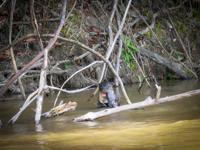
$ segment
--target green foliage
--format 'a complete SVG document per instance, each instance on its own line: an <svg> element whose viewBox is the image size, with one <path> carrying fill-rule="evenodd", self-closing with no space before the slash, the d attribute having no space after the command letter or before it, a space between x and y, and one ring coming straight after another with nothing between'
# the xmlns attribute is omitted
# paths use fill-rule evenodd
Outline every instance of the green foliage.
<svg viewBox="0 0 200 150"><path fill-rule="evenodd" d="M139 50L132 41L131 38L127 37L126 37L124 41L124 44L126 45L124 45L126 49L134 53L138 52Z"/></svg>
<svg viewBox="0 0 200 150"><path fill-rule="evenodd" d="M72 65L68 63L64 63L64 69L66 70L70 68L71 66Z"/></svg>
<svg viewBox="0 0 200 150"><path fill-rule="evenodd" d="M173 55L177 60L182 61L184 58L184 54L183 53L178 51L175 51L174 50Z"/></svg>
<svg viewBox="0 0 200 150"><path fill-rule="evenodd" d="M149 39L153 38L152 37L152 32L150 31L149 30L146 34Z"/></svg>
<svg viewBox="0 0 200 150"><path fill-rule="evenodd" d="M69 26L68 25L64 25L61 31L61 33L63 33L65 37L67 35L69 30Z"/></svg>
<svg viewBox="0 0 200 150"><path fill-rule="evenodd" d="M125 62L129 67L131 70L135 70L136 66L136 63L133 58L133 55L137 53L138 51L139 53L139 50L136 46L132 41L131 38L127 37L126 37L124 38L123 39L124 47L122 51L122 57Z"/></svg>
<svg viewBox="0 0 200 150"><path fill-rule="evenodd" d="M158 23L156 25L156 32L159 38L160 37L162 36L162 32L160 31L162 31L161 24L158 20Z"/></svg>
<svg viewBox="0 0 200 150"><path fill-rule="evenodd" d="M77 25L80 20L79 15L75 13L76 14L73 14L69 17L68 22L68 23L64 25L61 31L64 35L66 37L73 34L73 33L75 29L74 28L76 25L76 23Z"/></svg>

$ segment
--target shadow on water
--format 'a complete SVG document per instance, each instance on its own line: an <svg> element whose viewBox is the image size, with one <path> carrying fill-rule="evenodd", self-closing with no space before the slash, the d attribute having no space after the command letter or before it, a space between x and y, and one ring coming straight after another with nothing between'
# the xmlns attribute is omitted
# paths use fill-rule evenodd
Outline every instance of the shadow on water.
<svg viewBox="0 0 200 150"><path fill-rule="evenodd" d="M92 91L88 91L77 95L62 95L61 98L78 102L79 105L76 111L65 114L56 118L42 120L41 126L38 126L37 130L43 132L37 132L33 122L34 115L32 110L27 110L16 124L11 126L4 126L0 131L0 149L3 150L21 150L25 149L34 150L63 150L72 149L81 150L86 149L91 150L110 149L114 150L125 149L131 149L152 150L150 149L166 150L170 149L177 150L200 150L200 105L199 96L196 96L178 101L163 104L156 106L148 107L144 109L123 112L99 119L92 122L86 122L76 123L72 122L72 118L90 111L97 111L95 107L96 103L95 100L87 101ZM199 88L200 86L199 82L195 81L181 81L177 82L170 82L162 83L162 96L177 94L183 92ZM1 103L0 108L0 119L5 123L19 108L22 102L16 101ZM126 88L133 102L139 101L150 95L154 95L151 89L144 87L142 90L142 95L138 94L136 86L131 86ZM48 110L53 104L52 97L48 97L45 101L45 110ZM122 97L122 103L125 103ZM30 107L34 108L34 105Z"/></svg>

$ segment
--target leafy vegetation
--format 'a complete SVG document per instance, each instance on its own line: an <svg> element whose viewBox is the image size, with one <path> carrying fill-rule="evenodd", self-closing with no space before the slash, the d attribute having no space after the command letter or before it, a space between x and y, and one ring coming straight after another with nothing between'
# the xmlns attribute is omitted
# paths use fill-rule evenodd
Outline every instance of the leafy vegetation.
<svg viewBox="0 0 200 150"><path fill-rule="evenodd" d="M61 31L65 37L70 36L68 35L73 35L74 31L75 33L74 29L75 31L74 27L78 24L80 20L80 16L79 15L75 13L76 14L72 14L69 18L69 22L68 20L69 23L65 24L62 29Z"/></svg>
<svg viewBox="0 0 200 150"><path fill-rule="evenodd" d="M159 20L156 25L156 32L158 37L161 37L162 36L162 32L161 23Z"/></svg>
<svg viewBox="0 0 200 150"><path fill-rule="evenodd" d="M182 52L178 51L174 51L173 55L177 60L182 61L184 58L184 54Z"/></svg>
<svg viewBox="0 0 200 150"><path fill-rule="evenodd" d="M122 51L122 58L127 65L128 65L131 70L135 70L136 68L136 63L134 59L133 60L133 55L135 55L138 51L139 53L139 50L136 46L131 39L132 38L126 37L124 38L123 39L124 47Z"/></svg>

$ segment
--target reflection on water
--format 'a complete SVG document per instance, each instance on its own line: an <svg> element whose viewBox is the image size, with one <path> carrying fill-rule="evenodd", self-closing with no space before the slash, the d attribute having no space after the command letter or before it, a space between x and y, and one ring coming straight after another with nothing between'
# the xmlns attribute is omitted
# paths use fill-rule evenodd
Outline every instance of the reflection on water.
<svg viewBox="0 0 200 150"><path fill-rule="evenodd" d="M89 101L87 100L91 91L90 92L82 93L73 97L64 95L61 98L67 97L68 100L76 100L79 104L78 110L55 118L43 120L42 125L36 128L43 132L36 132L33 122L33 113L31 110L27 110L16 124L12 126L4 126L0 131L0 149L3 150L11 149L18 150L28 149L33 150L51 150L49 149L57 150L78 149L99 150L110 149L114 150L125 149L134 149L149 150L153 149L164 150L200 150L200 105L199 96L188 98L180 101L176 101L147 108L138 110L122 112L111 116L105 117L92 122L86 122L76 123L72 122L72 119L77 116L85 113L89 111L96 111L95 105L95 101ZM199 83L195 81L184 81L186 82L168 83L163 83L163 87L162 96L175 94L190 90L199 88ZM19 105L19 101L11 102L1 103L0 108L0 119L4 122L10 118L6 117L13 115L18 109ZM132 101L138 101L143 99L150 94L153 95L152 91L148 89L143 89L143 95L139 95L137 92L136 87L127 87L128 93L131 97ZM45 104L45 109L48 109L53 103L49 97Z"/></svg>

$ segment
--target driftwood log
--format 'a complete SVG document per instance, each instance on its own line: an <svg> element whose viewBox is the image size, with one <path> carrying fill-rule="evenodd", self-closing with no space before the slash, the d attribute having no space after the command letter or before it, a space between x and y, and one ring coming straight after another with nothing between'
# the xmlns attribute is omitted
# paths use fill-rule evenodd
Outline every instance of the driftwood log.
<svg viewBox="0 0 200 150"><path fill-rule="evenodd" d="M69 101L68 103L61 104L53 108L49 111L42 114L42 116L48 118L60 115L66 112L75 110L77 106L77 102L73 102Z"/></svg>
<svg viewBox="0 0 200 150"><path fill-rule="evenodd" d="M151 97L147 97L144 101L131 104L129 104L121 106L114 108L107 109L96 112L89 112L86 114L76 118L74 118L75 123L76 122L85 121L91 121L101 117L107 116L112 114L127 110L142 108L149 106L151 106L167 102L178 100L184 98L189 97L200 94L200 89L196 90L195 90L179 94L171 96L169 96L157 99L152 99Z"/></svg>
<svg viewBox="0 0 200 150"><path fill-rule="evenodd" d="M184 79L188 79L192 78L193 73L192 75L190 72L187 71L187 70L182 64L174 61L170 59L164 57L156 53L151 51L152 50L148 50L144 48L140 48L140 52L142 55L147 57L157 63L166 67L180 77Z"/></svg>

